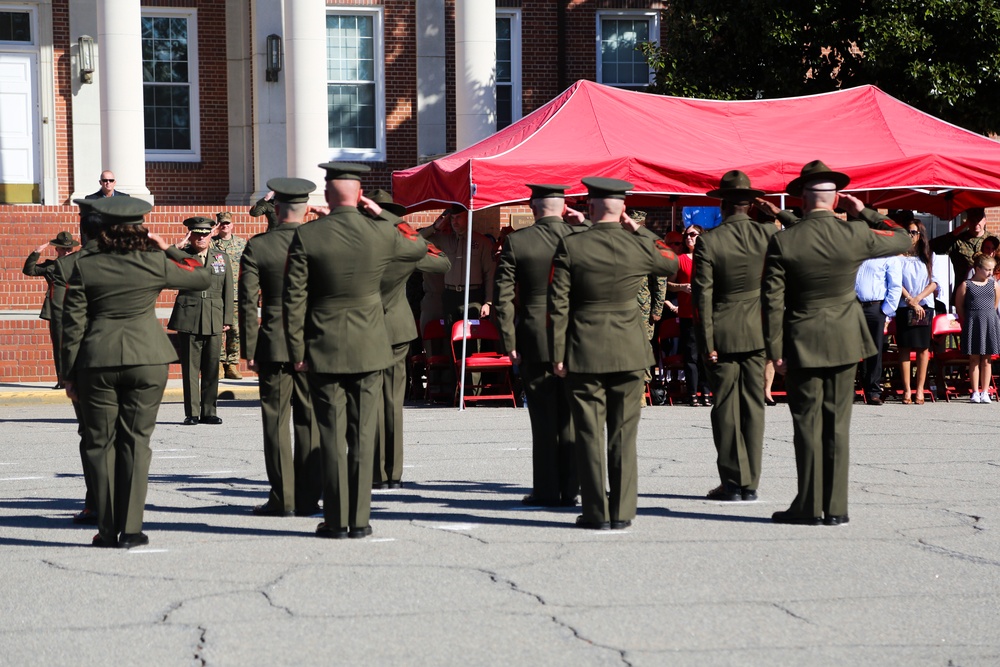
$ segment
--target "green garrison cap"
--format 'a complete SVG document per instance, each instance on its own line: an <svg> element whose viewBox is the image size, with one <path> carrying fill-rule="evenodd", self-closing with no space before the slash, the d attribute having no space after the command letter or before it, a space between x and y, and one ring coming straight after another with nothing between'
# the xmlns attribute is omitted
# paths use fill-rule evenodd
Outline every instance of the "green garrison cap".
<svg viewBox="0 0 1000 667"><path fill-rule="evenodd" d="M739 170L732 170L727 172L721 177L719 187L707 192L706 195L710 197L732 201L750 201L764 195L763 191L752 189L749 177L743 172Z"/></svg>
<svg viewBox="0 0 1000 667"><path fill-rule="evenodd" d="M200 216L196 216L187 219L182 222L189 229L191 233L202 234L210 234L214 225L213 221L208 218Z"/></svg>
<svg viewBox="0 0 1000 667"><path fill-rule="evenodd" d="M329 162L318 165L322 169L326 170L326 180L350 180L361 181L361 175L370 172L370 167L360 164L340 162Z"/></svg>
<svg viewBox="0 0 1000 667"><path fill-rule="evenodd" d="M580 180L588 189L588 195L591 198L606 199L625 199L627 191L633 189L634 185L624 180L598 177L588 177Z"/></svg>
<svg viewBox="0 0 1000 667"><path fill-rule="evenodd" d="M382 208L400 217L406 215L406 208L400 204L396 204L389 193L381 189L377 189L367 196L378 204Z"/></svg>
<svg viewBox="0 0 1000 667"><path fill-rule="evenodd" d="M316 189L316 184L306 179L296 178L274 178L267 181L267 188L275 193L274 199L278 202L287 203L307 203L310 194Z"/></svg>
<svg viewBox="0 0 1000 667"><path fill-rule="evenodd" d="M152 205L142 199L131 197L108 197L92 200L92 208L101 214L104 224L113 225L128 225L143 224L144 216L152 210Z"/></svg>
<svg viewBox="0 0 1000 667"><path fill-rule="evenodd" d="M531 199L558 198L565 198L565 191L570 187L565 185L545 184L526 184L531 190Z"/></svg>
<svg viewBox="0 0 1000 667"><path fill-rule="evenodd" d="M849 185L850 177L843 173L830 170L821 160L815 160L803 166L799 177L791 181L786 187L787 194L797 197L801 197L804 186L809 182L820 181L832 181L838 191Z"/></svg>

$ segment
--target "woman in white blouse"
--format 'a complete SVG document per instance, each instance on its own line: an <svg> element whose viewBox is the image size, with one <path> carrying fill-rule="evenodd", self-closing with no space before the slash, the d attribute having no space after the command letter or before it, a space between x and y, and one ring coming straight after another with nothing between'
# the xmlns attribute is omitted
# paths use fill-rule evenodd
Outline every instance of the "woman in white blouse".
<svg viewBox="0 0 1000 667"><path fill-rule="evenodd" d="M902 293L896 316L896 340L900 355L904 395L903 404L915 403L919 405L924 403L924 388L928 363L932 320L934 315L934 296L938 289L938 283L934 278L932 268L932 258L925 226L916 220L906 224L911 240L911 248L902 258ZM916 350L917 371L915 397L911 399L911 363L910 358L912 350Z"/></svg>

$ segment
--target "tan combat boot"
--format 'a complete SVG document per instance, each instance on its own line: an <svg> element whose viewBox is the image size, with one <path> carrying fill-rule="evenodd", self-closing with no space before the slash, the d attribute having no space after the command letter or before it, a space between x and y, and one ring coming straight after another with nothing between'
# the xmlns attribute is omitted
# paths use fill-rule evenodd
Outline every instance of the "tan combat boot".
<svg viewBox="0 0 1000 667"><path fill-rule="evenodd" d="M223 364L224 371L224 375L225 379L232 379L237 380L244 379L242 375L239 371L239 366L232 364Z"/></svg>

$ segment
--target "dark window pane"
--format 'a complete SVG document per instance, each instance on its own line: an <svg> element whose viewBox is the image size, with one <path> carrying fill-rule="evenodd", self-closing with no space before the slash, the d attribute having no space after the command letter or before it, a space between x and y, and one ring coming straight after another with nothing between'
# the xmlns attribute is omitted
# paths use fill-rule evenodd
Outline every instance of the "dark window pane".
<svg viewBox="0 0 1000 667"><path fill-rule="evenodd" d="M190 111L187 109L174 108L171 117L171 123L174 128L180 131L190 126Z"/></svg>
<svg viewBox="0 0 1000 667"><path fill-rule="evenodd" d="M168 128L172 126L171 120L172 116L171 108L167 107L157 107L152 109L154 112L154 121L153 126L157 128Z"/></svg>
<svg viewBox="0 0 1000 667"><path fill-rule="evenodd" d="M29 14L25 12L4 11L0 13L0 41L25 42L29 42L32 40L31 36Z"/></svg>
<svg viewBox="0 0 1000 667"><path fill-rule="evenodd" d="M508 86L498 85L496 90L497 92L497 129L499 130L509 126L512 122L512 87Z"/></svg>
<svg viewBox="0 0 1000 667"><path fill-rule="evenodd" d="M142 66L143 72L143 82L154 82L154 73L152 63L144 62Z"/></svg>
<svg viewBox="0 0 1000 667"><path fill-rule="evenodd" d="M179 129L174 132L173 143L174 150L191 150L191 137L190 130L184 129Z"/></svg>
<svg viewBox="0 0 1000 667"><path fill-rule="evenodd" d="M154 149L155 139L155 133L153 129L147 127L145 131L145 149L150 150Z"/></svg>
<svg viewBox="0 0 1000 667"><path fill-rule="evenodd" d="M181 62L179 63L175 63L173 67L173 76L171 80L175 82L188 82L188 66L186 62Z"/></svg>
<svg viewBox="0 0 1000 667"><path fill-rule="evenodd" d="M154 65L154 81L159 82L168 82L172 81L173 67L169 62L156 62Z"/></svg>
<svg viewBox="0 0 1000 667"><path fill-rule="evenodd" d="M153 19L150 17L142 17L141 22L141 35L142 39L152 39L153 35Z"/></svg>
<svg viewBox="0 0 1000 667"><path fill-rule="evenodd" d="M169 37L169 19L162 17L155 17L153 20L153 36L158 39L165 39Z"/></svg>
<svg viewBox="0 0 1000 667"><path fill-rule="evenodd" d="M170 106L171 102L171 87L167 86L152 86L154 98L153 104L156 106Z"/></svg>
<svg viewBox="0 0 1000 667"><path fill-rule="evenodd" d="M188 58L188 49L186 40L173 40L170 42L171 52L170 59L176 62L187 62Z"/></svg>
<svg viewBox="0 0 1000 667"><path fill-rule="evenodd" d="M172 97L171 104L176 107L181 107L188 108L190 105L190 88L187 86L172 86Z"/></svg>
<svg viewBox="0 0 1000 667"><path fill-rule="evenodd" d="M170 150L173 148L172 133L169 129L156 129L155 132L154 148L162 150Z"/></svg>
<svg viewBox="0 0 1000 667"><path fill-rule="evenodd" d="M169 37L172 39L182 39L186 40L187 36L187 19L181 18L170 19L170 30Z"/></svg>

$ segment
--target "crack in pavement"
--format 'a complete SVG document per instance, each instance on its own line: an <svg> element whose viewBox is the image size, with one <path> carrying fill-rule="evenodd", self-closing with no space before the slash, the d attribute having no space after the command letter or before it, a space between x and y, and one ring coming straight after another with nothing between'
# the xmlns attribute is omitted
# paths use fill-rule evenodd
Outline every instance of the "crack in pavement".
<svg viewBox="0 0 1000 667"><path fill-rule="evenodd" d="M775 602L769 604L790 616L796 619L804 622L808 624L813 625L812 621L805 617L797 614L792 611L784 606Z"/></svg>
<svg viewBox="0 0 1000 667"><path fill-rule="evenodd" d="M203 626L199 625L197 629L200 631L198 643L193 657L197 664L204 666L207 665L207 661L202 654L205 648L207 629Z"/></svg>

